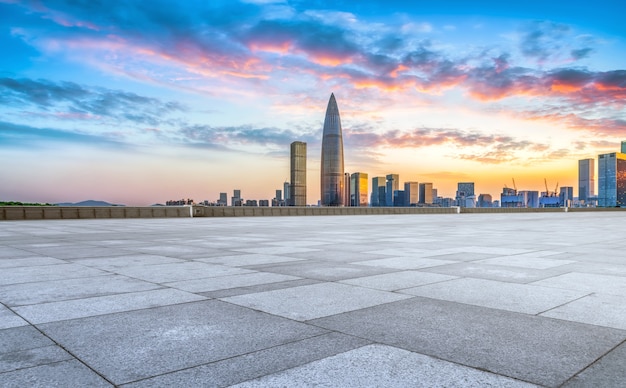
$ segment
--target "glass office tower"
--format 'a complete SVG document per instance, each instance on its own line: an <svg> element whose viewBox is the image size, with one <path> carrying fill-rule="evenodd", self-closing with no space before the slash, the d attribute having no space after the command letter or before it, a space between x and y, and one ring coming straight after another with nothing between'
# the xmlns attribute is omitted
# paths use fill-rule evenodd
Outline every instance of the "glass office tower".
<svg viewBox="0 0 626 388"><path fill-rule="evenodd" d="M289 205L294 206L306 206L306 142L294 141L296 142L291 143L290 168L290 176L291 180L290 187L290 201Z"/></svg>
<svg viewBox="0 0 626 388"><path fill-rule="evenodd" d="M321 155L321 206L343 206L345 202L344 193L344 164L343 145L342 130L339 112L334 94L331 94L327 108L324 122Z"/></svg>
<svg viewBox="0 0 626 388"><path fill-rule="evenodd" d="M579 186L578 197L579 201L586 201L595 195L595 166L594 159L583 159L579 161Z"/></svg>
<svg viewBox="0 0 626 388"><path fill-rule="evenodd" d="M626 154L621 153L599 154L598 173L598 206L603 207L626 207Z"/></svg>

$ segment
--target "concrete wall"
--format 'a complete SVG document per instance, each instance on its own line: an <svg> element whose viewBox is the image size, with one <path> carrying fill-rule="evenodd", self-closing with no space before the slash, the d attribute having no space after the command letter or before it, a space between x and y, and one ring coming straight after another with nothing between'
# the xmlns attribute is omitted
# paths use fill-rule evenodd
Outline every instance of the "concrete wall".
<svg viewBox="0 0 626 388"><path fill-rule="evenodd" d="M545 213L560 212L626 211L626 208L457 208L383 207L345 207L341 208L329 207L226 207L184 206L176 207L172 206L162 207L68 207L43 206L6 206L0 208L0 220L26 220L59 219L135 218L165 218L196 217L230 217L253 216L312 216L335 215L419 214L454 214L499 213L516 213L539 212Z"/></svg>

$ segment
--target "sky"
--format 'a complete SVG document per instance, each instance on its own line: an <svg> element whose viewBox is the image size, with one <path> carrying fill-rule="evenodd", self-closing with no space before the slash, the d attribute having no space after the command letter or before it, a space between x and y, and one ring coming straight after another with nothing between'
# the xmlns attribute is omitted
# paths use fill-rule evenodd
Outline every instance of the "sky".
<svg viewBox="0 0 626 388"><path fill-rule="evenodd" d="M331 93L335 93L342 120L346 172L363 172L372 177L396 173L402 182L432 182L441 197L454 197L457 182L474 181L476 194L489 193L497 200L504 186L545 192L544 178L552 191L557 185L577 188L578 160L620 150L620 141L626 139L626 4L621 0L576 1L426 1L217 0L205 1L26 1L0 0L0 200L30 202L75 202L91 199L129 205L149 205L173 199L217 200L220 193L240 189L244 199L271 199L289 177L289 144L294 141L307 142L307 203L316 204L320 196L320 148L325 110Z"/></svg>

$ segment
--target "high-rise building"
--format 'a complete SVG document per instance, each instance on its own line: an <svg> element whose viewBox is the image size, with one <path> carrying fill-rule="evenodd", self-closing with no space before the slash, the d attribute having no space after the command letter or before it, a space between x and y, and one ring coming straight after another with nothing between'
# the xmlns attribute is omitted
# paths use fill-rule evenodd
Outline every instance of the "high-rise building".
<svg viewBox="0 0 626 388"><path fill-rule="evenodd" d="M344 206L351 206L350 196L351 192L351 174L346 172L345 174L344 172Z"/></svg>
<svg viewBox="0 0 626 388"><path fill-rule="evenodd" d="M344 198L344 166L343 143L341 122L338 108L334 94L331 94L327 107L324 123L323 132L321 154L321 200L320 202L322 206L341 206L345 203Z"/></svg>
<svg viewBox="0 0 626 388"><path fill-rule="evenodd" d="M456 197L457 205L461 207L469 207L466 201L468 197L474 197L474 182L458 182L457 187Z"/></svg>
<svg viewBox="0 0 626 388"><path fill-rule="evenodd" d="M489 208L493 206L493 202L492 197L490 194L481 194L478 196L477 207L485 208Z"/></svg>
<svg viewBox="0 0 626 388"><path fill-rule="evenodd" d="M571 207L571 206L573 202L573 187L567 186L563 186L565 187L560 187L559 198L559 202L561 206L567 207Z"/></svg>
<svg viewBox="0 0 626 388"><path fill-rule="evenodd" d="M221 206L227 206L227 193L222 193L224 192L220 193L220 199L218 201L218 205Z"/></svg>
<svg viewBox="0 0 626 388"><path fill-rule="evenodd" d="M595 159L583 159L579 161L579 184L578 197L579 201L586 201L591 197L595 196Z"/></svg>
<svg viewBox="0 0 626 388"><path fill-rule="evenodd" d="M290 202L290 183L286 181L283 185L284 201L284 205L287 206L288 206Z"/></svg>
<svg viewBox="0 0 626 388"><path fill-rule="evenodd" d="M418 204L419 200L419 189L418 182L405 182L404 187L404 195L405 201L404 206L414 206Z"/></svg>
<svg viewBox="0 0 626 388"><path fill-rule="evenodd" d="M626 140L625 140L621 142L621 153L626 153Z"/></svg>
<svg viewBox="0 0 626 388"><path fill-rule="evenodd" d="M432 204L433 202L433 184L431 183L419 183L419 203L422 204Z"/></svg>
<svg viewBox="0 0 626 388"><path fill-rule="evenodd" d="M394 199L393 206L396 207L400 207L405 206L405 194L404 190L395 190L394 193Z"/></svg>
<svg viewBox="0 0 626 388"><path fill-rule="evenodd" d="M372 177L372 188L370 206L375 207L384 206L385 194L386 181L385 177ZM382 189L382 197L380 194L380 189Z"/></svg>
<svg viewBox="0 0 626 388"><path fill-rule="evenodd" d="M361 207L368 207L368 175L369 174L365 173L358 172L351 174L350 185L350 206Z"/></svg>
<svg viewBox="0 0 626 388"><path fill-rule="evenodd" d="M306 142L295 141L291 143L290 152L290 175L291 179L290 186L290 206L306 206Z"/></svg>
<svg viewBox="0 0 626 388"><path fill-rule="evenodd" d="M399 190L399 174L387 174L386 177L386 199L385 197L386 206L394 206L394 191Z"/></svg>
<svg viewBox="0 0 626 388"><path fill-rule="evenodd" d="M233 192L233 196L231 199L231 206L242 206L243 204L243 200L241 197L241 190L237 189L236 188Z"/></svg>
<svg viewBox="0 0 626 388"><path fill-rule="evenodd" d="M602 154L598 156L598 206L603 207L622 207L626 206L626 153L611 153L607 154Z"/></svg>

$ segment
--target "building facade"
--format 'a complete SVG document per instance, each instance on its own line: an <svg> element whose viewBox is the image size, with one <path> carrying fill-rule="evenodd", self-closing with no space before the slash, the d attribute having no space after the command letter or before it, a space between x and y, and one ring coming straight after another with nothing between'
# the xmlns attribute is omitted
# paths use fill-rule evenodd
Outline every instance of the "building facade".
<svg viewBox="0 0 626 388"><path fill-rule="evenodd" d="M419 183L419 203L424 205L428 205L433 204L433 184L431 183Z"/></svg>
<svg viewBox="0 0 626 388"><path fill-rule="evenodd" d="M345 202L344 195L344 160L342 130L339 112L334 94L331 94L327 107L323 128L323 132L321 154L321 195L320 204L323 206L343 206Z"/></svg>
<svg viewBox="0 0 626 388"><path fill-rule="evenodd" d="M608 154L602 154L598 156L598 206L603 207L626 207L626 153L610 153Z"/></svg>
<svg viewBox="0 0 626 388"><path fill-rule="evenodd" d="M290 185L290 200L289 204L292 206L306 206L306 152L307 146L305 142L296 141L291 143L290 156L290 176L291 180Z"/></svg>
<svg viewBox="0 0 626 388"><path fill-rule="evenodd" d="M384 206L386 185L386 177L372 177L372 190L371 195L370 206L375 207ZM381 188L382 190L382 196L381 193Z"/></svg>
<svg viewBox="0 0 626 388"><path fill-rule="evenodd" d="M350 206L361 207L368 207L368 175L369 174L365 173L358 172L351 174L350 185Z"/></svg>
<svg viewBox="0 0 626 388"><path fill-rule="evenodd" d="M387 174L386 177L386 189L385 191L386 195L385 202L385 206L394 206L394 191L399 190L399 174Z"/></svg>
<svg viewBox="0 0 626 388"><path fill-rule="evenodd" d="M419 187L418 182L405 182L404 187L404 197L405 201L404 206L416 206L419 202Z"/></svg>
<svg viewBox="0 0 626 388"><path fill-rule="evenodd" d="M595 196L595 159L583 159L579 160L578 183L579 183L578 190L578 200L587 202L590 198Z"/></svg>

